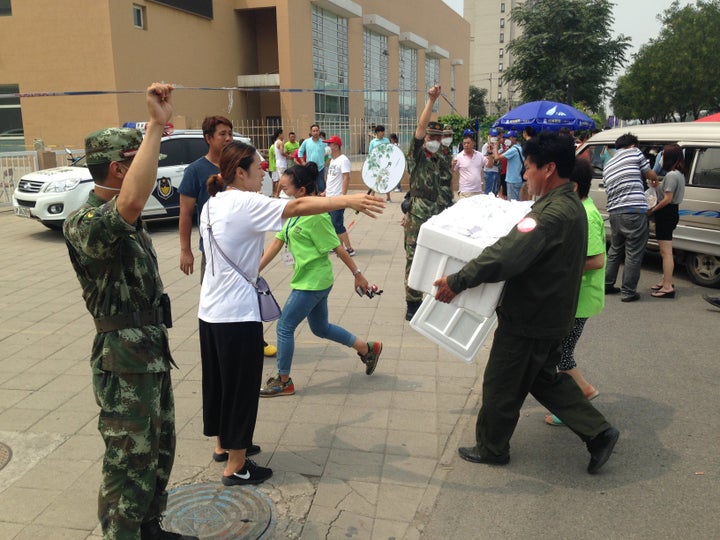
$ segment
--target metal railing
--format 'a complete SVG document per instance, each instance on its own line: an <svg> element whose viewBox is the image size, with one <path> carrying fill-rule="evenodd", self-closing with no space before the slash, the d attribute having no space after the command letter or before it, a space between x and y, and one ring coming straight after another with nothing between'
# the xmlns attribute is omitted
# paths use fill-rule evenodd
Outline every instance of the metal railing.
<svg viewBox="0 0 720 540"><path fill-rule="evenodd" d="M0 153L0 206L10 204L12 200L12 195L18 182L23 175L38 169L38 161L37 152L33 151L21 151L19 152L6 152Z"/></svg>
<svg viewBox="0 0 720 540"><path fill-rule="evenodd" d="M0 152L0 207L9 205L12 201L12 194L23 175L39 170L39 164L38 153L35 151L17 151L15 152ZM69 164L65 150L59 150L55 149L56 163L57 166L63 166ZM80 156L84 153L84 149L75 149L71 151L76 157Z"/></svg>

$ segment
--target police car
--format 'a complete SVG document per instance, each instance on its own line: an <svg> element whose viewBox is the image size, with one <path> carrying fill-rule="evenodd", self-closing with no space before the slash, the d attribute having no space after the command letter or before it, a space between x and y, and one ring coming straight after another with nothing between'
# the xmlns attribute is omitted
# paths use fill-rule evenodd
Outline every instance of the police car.
<svg viewBox="0 0 720 540"><path fill-rule="evenodd" d="M12 198L15 216L34 219L51 229L61 229L64 221L68 216L85 203L94 183L84 162L84 157L72 160L71 165L37 171L24 175L20 180ZM162 137L156 184L143 210L142 217L147 220L178 219L180 206L178 189L185 169L189 164L207 153L208 147L201 130L173 130ZM262 190L271 189L272 183L266 172ZM134 127L143 131L145 123L127 123L122 127ZM250 138L235 134L233 139L251 144Z"/></svg>

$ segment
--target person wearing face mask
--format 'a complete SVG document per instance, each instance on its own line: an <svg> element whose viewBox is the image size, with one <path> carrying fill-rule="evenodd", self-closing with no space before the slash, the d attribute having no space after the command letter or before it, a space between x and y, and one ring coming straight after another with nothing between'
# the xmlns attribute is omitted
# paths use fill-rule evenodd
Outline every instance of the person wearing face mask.
<svg viewBox="0 0 720 540"><path fill-rule="evenodd" d="M443 125L430 119L434 104L441 94L441 87L437 84L428 90L428 99L420 116L407 157L407 165L410 176L409 208L403 220L406 257L405 277L407 310L405 319L410 321L422 302L422 293L407 286L407 280L414 256L420 226L432 216L438 214L452 205L453 194L451 185L452 177L452 150L448 147L442 146Z"/></svg>

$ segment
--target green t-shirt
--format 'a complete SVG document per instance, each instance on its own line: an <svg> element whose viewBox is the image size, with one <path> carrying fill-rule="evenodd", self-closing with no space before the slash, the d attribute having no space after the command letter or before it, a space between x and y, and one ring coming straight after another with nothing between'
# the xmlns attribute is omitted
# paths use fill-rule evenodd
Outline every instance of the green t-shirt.
<svg viewBox="0 0 720 540"><path fill-rule="evenodd" d="M268 159L269 165L268 169L270 173L276 171L276 156L275 147L274 143L269 147L268 152Z"/></svg>
<svg viewBox="0 0 720 540"><path fill-rule="evenodd" d="M605 302L604 282L605 274L605 264L603 268L583 272L576 314L576 318L588 318L601 312ZM587 214L588 224L588 241L587 256L591 257L606 252L606 240L604 222L593 202L589 197L582 201Z"/></svg>
<svg viewBox="0 0 720 540"><path fill-rule="evenodd" d="M292 289L314 291L328 289L334 282L332 266L328 253L338 247L340 243L328 213L318 215L297 217L288 219L282 230L277 233L276 237L285 243L287 248L292 254L295 262L293 276L290 284Z"/></svg>

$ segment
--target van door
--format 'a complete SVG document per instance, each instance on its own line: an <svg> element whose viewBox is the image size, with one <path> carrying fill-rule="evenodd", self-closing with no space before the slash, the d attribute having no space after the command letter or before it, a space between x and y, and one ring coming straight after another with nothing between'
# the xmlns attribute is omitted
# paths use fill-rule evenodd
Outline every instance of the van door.
<svg viewBox="0 0 720 540"><path fill-rule="evenodd" d="M179 195L178 188L183 176L185 168L192 161L188 146L194 139L178 137L162 141L160 150L161 158L158 163L158 168L155 188L153 190L143 211L143 216L151 218L172 217L179 215ZM198 141L206 146L202 156L207 150L207 146L202 139Z"/></svg>
<svg viewBox="0 0 720 540"><path fill-rule="evenodd" d="M719 243L714 254L720 255L720 145L716 146L706 143L697 144L682 142L679 144L685 149L686 165L688 170L686 174L687 180L684 199L680 206L680 223L690 227L694 227L708 231L714 239L713 243Z"/></svg>

